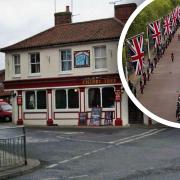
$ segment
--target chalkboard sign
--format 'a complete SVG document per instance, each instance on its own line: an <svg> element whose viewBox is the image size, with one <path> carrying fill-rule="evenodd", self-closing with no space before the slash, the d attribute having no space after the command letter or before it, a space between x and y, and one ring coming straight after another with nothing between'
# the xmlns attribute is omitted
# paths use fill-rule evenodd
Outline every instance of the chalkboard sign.
<svg viewBox="0 0 180 180"><path fill-rule="evenodd" d="M80 112L79 115L79 121L78 125L80 126L87 125L88 114L85 112Z"/></svg>
<svg viewBox="0 0 180 180"><path fill-rule="evenodd" d="M97 108L92 108L91 114L90 125L94 125L98 126L101 125L101 119L102 109L100 108L95 107Z"/></svg>
<svg viewBox="0 0 180 180"><path fill-rule="evenodd" d="M106 110L105 115L104 125L108 125L106 126L111 125L113 124L113 112L111 111L107 111Z"/></svg>

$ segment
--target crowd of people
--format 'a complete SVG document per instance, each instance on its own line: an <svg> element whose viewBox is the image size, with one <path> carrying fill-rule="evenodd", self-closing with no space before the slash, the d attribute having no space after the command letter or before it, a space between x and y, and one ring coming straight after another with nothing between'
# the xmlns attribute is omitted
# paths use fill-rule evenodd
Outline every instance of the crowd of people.
<svg viewBox="0 0 180 180"><path fill-rule="evenodd" d="M175 29L173 33L167 38L165 39L163 44L162 44L156 48L156 53L153 59L148 59L146 63L144 59L144 65L145 63L147 67L143 72L139 74L140 79L139 82L139 89L136 83L134 86L130 79L129 82L129 86L131 90L135 96L136 98L137 94L137 87L142 95L144 93L144 89L147 83L147 81L150 81L150 78L153 73L155 68L156 68L159 61L160 61L169 45L171 42L173 38L175 33L176 33L177 29ZM174 54L173 51L170 55L170 61L174 62ZM178 38L180 38L179 36Z"/></svg>

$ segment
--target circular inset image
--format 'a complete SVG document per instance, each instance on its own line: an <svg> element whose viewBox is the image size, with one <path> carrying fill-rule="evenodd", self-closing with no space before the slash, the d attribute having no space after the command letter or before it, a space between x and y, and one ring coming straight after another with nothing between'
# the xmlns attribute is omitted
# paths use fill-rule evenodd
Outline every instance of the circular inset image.
<svg viewBox="0 0 180 180"><path fill-rule="evenodd" d="M136 106L152 119L168 126L180 128L180 105L180 83L179 79L180 75L180 63L179 59L180 53L180 1L166 0L168 1L156 0L147 0L139 6L129 19L124 28L119 42L118 53L118 67L122 83L127 93Z"/></svg>

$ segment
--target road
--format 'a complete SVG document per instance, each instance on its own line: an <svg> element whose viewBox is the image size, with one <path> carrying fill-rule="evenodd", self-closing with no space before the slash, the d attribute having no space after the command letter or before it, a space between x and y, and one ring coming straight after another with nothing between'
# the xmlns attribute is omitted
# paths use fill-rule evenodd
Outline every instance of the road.
<svg viewBox="0 0 180 180"><path fill-rule="evenodd" d="M20 176L21 177L11 178L14 180L63 180L74 179L99 180L138 179L146 180L154 179L173 180L172 176L176 179L180 178L180 130L166 127L160 128L147 128L143 127L123 128L102 128L66 129L50 127L48 128L28 128L27 132L28 154L29 158L39 159L42 163L41 167L32 173Z"/></svg>
<svg viewBox="0 0 180 180"><path fill-rule="evenodd" d="M141 103L149 110L160 117L170 121L176 121L175 112L176 114L176 106L177 98L180 93L180 79L179 81L180 74L180 70L179 72L180 66L180 50L179 52L180 46L180 41L178 41L178 34L180 34L180 28L176 33L174 38L166 51L164 55L158 64L157 67L151 77L151 80L147 84L144 91L144 94L139 96L138 98ZM174 62L171 61L171 55L172 51L174 54Z"/></svg>

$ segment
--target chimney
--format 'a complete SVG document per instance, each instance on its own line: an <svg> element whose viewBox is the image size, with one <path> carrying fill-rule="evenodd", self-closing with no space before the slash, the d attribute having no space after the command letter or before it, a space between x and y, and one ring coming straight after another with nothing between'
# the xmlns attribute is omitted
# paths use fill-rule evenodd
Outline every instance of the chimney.
<svg viewBox="0 0 180 180"><path fill-rule="evenodd" d="M69 9L69 6L66 6L66 11L64 12L55 13L54 15L55 17L55 26L58 25L63 24L67 24L72 22L72 14Z"/></svg>
<svg viewBox="0 0 180 180"><path fill-rule="evenodd" d="M138 6L134 3L130 3L130 4L117 5L116 4L114 8L115 14L115 18L119 19L120 20L125 23L128 19L130 16L134 11L137 7Z"/></svg>

